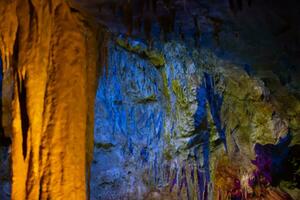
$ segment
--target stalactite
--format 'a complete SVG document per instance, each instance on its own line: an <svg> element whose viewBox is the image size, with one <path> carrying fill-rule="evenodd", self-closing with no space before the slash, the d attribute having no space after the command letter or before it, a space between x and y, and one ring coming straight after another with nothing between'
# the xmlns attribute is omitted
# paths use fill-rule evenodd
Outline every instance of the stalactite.
<svg viewBox="0 0 300 200"><path fill-rule="evenodd" d="M0 77L0 97L1 95L0 102L0 147L3 146L9 146L11 142L10 139L9 135L4 133L3 122L3 115L4 115L2 107L3 103L1 102L3 102L2 95L3 97L2 88L3 77L2 72L2 59L0 55L0 68L1 72Z"/></svg>
<svg viewBox="0 0 300 200"><path fill-rule="evenodd" d="M96 24L92 25L90 20L85 20L82 13L69 5L66 1L60 0L34 1L13 0L13 1L0 1L1 20L0 29L1 38L0 42L1 54L3 58L3 71L5 78L3 86L5 92L12 90L14 95L8 96L7 105L11 103L12 129L11 135L12 141L12 200L63 199L86 199L88 169L92 159L93 127L93 118L95 93L97 88L98 60L105 62L103 58L107 56L106 39L102 38L103 34ZM98 42L101 42L100 46L101 52L98 56Z"/></svg>
<svg viewBox="0 0 300 200"><path fill-rule="evenodd" d="M171 9L171 12L168 14L162 15L158 17L158 21L161 29L162 30L163 38L166 42L167 38L167 35L173 31L174 29L174 25L175 21L176 11L175 9Z"/></svg>
<svg viewBox="0 0 300 200"><path fill-rule="evenodd" d="M98 46L99 53L99 57L100 57L98 62L100 63L101 69L105 69L105 72L107 76L108 70L108 61L109 55L108 48L108 44L110 40L111 36L111 34L105 30L101 30L99 34L101 35L101 41L99 43L99 48ZM104 71L100 72L103 73L103 72Z"/></svg>
<svg viewBox="0 0 300 200"><path fill-rule="evenodd" d="M212 24L213 28L213 35L217 45L220 45L220 37L221 27L223 23L223 21L221 19L213 17L207 17L209 22Z"/></svg>
<svg viewBox="0 0 300 200"><path fill-rule="evenodd" d="M110 10L111 8L112 12L114 15L115 17L117 14L117 4L115 3L111 3L110 6Z"/></svg>
<svg viewBox="0 0 300 200"><path fill-rule="evenodd" d="M133 8L132 1L127 1L129 2L124 3L122 7L123 15L123 22L126 28L127 28L127 33L125 33L129 36L131 36L133 31Z"/></svg>
<svg viewBox="0 0 300 200"><path fill-rule="evenodd" d="M172 4L172 0L163 0L164 3L167 8L170 8Z"/></svg>
<svg viewBox="0 0 300 200"><path fill-rule="evenodd" d="M151 12L152 11L151 8L152 10L152 5L150 4L152 4L151 0L144 0L145 2L145 8L144 12Z"/></svg>
<svg viewBox="0 0 300 200"><path fill-rule="evenodd" d="M182 29L183 26L181 22L179 25L179 36L181 41L184 41L185 39L184 31L182 30L183 28Z"/></svg>
<svg viewBox="0 0 300 200"><path fill-rule="evenodd" d="M248 6L251 7L252 5L252 0L248 0Z"/></svg>
<svg viewBox="0 0 300 200"><path fill-rule="evenodd" d="M237 4L240 11L243 9L243 1L241 0L237 0Z"/></svg>
<svg viewBox="0 0 300 200"><path fill-rule="evenodd" d="M173 8L171 9L170 10L170 32L173 32L174 30L175 23L176 17L176 10L177 9Z"/></svg>
<svg viewBox="0 0 300 200"><path fill-rule="evenodd" d="M194 15L193 18L194 25L195 29L194 38L195 42L195 46L198 47L199 45L198 41L200 37L201 33L200 27L199 24L197 15Z"/></svg>
<svg viewBox="0 0 300 200"><path fill-rule="evenodd" d="M230 9L233 14L236 14L236 9L234 0L228 0Z"/></svg>
<svg viewBox="0 0 300 200"><path fill-rule="evenodd" d="M144 19L144 30L145 36L147 41L150 42L151 40L152 25L152 21L151 16L146 16Z"/></svg>
<svg viewBox="0 0 300 200"><path fill-rule="evenodd" d="M152 10L155 15L157 12L157 0L151 0L152 6Z"/></svg>
<svg viewBox="0 0 300 200"><path fill-rule="evenodd" d="M145 10L146 4L145 6L145 1L135 1L135 7L134 11L136 11L142 18L144 16Z"/></svg>

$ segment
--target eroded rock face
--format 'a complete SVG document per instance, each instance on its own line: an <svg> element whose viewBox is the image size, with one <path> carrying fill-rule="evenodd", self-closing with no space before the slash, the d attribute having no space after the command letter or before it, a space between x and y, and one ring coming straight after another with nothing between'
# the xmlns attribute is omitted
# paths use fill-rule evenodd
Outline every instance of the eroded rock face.
<svg viewBox="0 0 300 200"><path fill-rule="evenodd" d="M286 112L282 110L283 103L278 100L261 79L251 74L241 66L219 58L208 49L198 49L190 48L177 42L163 43L159 45L160 52L155 55L163 56L165 65L161 67L153 66L148 58L132 52L132 49L144 48L142 42L129 40L129 45L118 45L120 41L111 44L110 51L108 75L100 80L96 100L96 110L94 162L92 166L92 199L212 199L225 198L229 195L233 198L256 198L261 194L266 199L276 198L281 199L291 198L286 194L275 188L278 184L273 188L267 184L258 190L254 190L258 185L248 184L254 182L256 175L262 173L252 160L261 159L261 155L254 150L255 144L280 144L290 130L295 139L299 133L299 129L291 123L292 119L299 117L297 106L293 108L293 117L287 118ZM281 147L276 152L286 152L288 146L276 145ZM268 163L271 157L264 156L260 163ZM290 159L283 154L279 154L283 163ZM294 103L298 105L299 101L294 99Z"/></svg>
<svg viewBox="0 0 300 200"><path fill-rule="evenodd" d="M3 106L4 116L3 121L6 135L11 136L12 184L11 199L16 200L28 199L32 200L39 199L86 199L86 194L88 182L89 167L92 157L91 151L93 147L93 109L98 73L98 66L101 53L99 50L104 43L101 31L96 24L91 24L77 10L72 8L67 1L56 0L40 1L14 1L0 1L1 22L0 29L1 40L0 41L1 55L3 62ZM101 42L99 46L99 35Z"/></svg>

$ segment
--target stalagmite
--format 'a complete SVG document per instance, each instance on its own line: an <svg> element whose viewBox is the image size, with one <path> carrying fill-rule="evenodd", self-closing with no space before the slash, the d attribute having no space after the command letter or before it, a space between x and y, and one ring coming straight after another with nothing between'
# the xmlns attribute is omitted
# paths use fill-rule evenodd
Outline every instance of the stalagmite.
<svg viewBox="0 0 300 200"><path fill-rule="evenodd" d="M12 140L12 193L11 200L26 200L51 199L55 200L66 199L70 200L75 199L82 200L87 199L87 182L89 171L89 165L92 159L93 139L93 110L95 91L97 87L98 63L102 58L100 50L98 54L99 47L105 48L103 37L103 30L85 19L82 13L71 7L67 0L2 0L0 4L0 44L4 78L3 85L4 101L3 105L4 117L3 121L6 133Z"/></svg>

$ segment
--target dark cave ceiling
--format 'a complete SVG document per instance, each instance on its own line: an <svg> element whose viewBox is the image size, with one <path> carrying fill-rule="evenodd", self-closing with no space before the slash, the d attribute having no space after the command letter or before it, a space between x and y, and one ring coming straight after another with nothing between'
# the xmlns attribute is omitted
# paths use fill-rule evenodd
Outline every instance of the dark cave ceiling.
<svg viewBox="0 0 300 200"><path fill-rule="evenodd" d="M204 32L213 29L211 26L221 26L219 31L226 31L227 25L236 31L242 28L251 30L251 28L268 29L275 37L281 37L290 32L295 31L299 31L299 26L300 6L299 1L293 0L282 1L282 0L275 1L267 0L263 1L251 0L72 0L73 4L85 9L85 11L97 18L100 22L104 24L113 32L124 33L141 37L141 34L155 29L155 23L162 31L177 32L181 32L184 34L190 34L197 31Z"/></svg>
<svg viewBox="0 0 300 200"><path fill-rule="evenodd" d="M298 78L300 75L300 47L300 5L299 1L293 0L280 0L276 1L268 0L263 1L253 0L142 0L74 0L70 2L75 9L82 9L100 23L107 27L110 32L114 35L123 35L141 39L152 45L151 41L162 41L175 40L189 42L200 47L207 47L213 49L218 54L224 57L239 63L246 63L251 66L256 70L270 70L279 75L283 85L287 85L298 96L300 85Z"/></svg>

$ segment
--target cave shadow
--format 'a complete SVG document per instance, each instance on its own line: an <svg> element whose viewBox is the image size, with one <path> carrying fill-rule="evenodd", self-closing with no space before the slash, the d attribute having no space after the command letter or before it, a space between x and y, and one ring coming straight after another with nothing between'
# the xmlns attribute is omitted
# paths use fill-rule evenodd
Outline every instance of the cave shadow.
<svg viewBox="0 0 300 200"><path fill-rule="evenodd" d="M280 137L278 144L265 144L267 145L256 144L255 147L256 159L251 162L257 167L257 171L254 174L254 179L252 184L258 184L259 176L263 177L263 181L267 184L270 184L275 187L279 186L283 181L288 189L292 189L296 188L300 189L300 177L299 173L300 163L300 145L291 145L293 134L289 131L285 137Z"/></svg>
<svg viewBox="0 0 300 200"><path fill-rule="evenodd" d="M2 121L2 86L3 76L2 59L0 55L0 71L1 69L0 78L0 199L3 200L9 200L10 198L10 191L11 183L10 172L11 174L10 162L9 151L11 142L10 138L5 136Z"/></svg>
<svg viewBox="0 0 300 200"><path fill-rule="evenodd" d="M0 72L1 70L0 77L0 98L1 96L0 101L0 147L8 147L11 143L10 138L6 137L5 136L3 127L2 122L2 86L3 76L2 59L0 55Z"/></svg>

